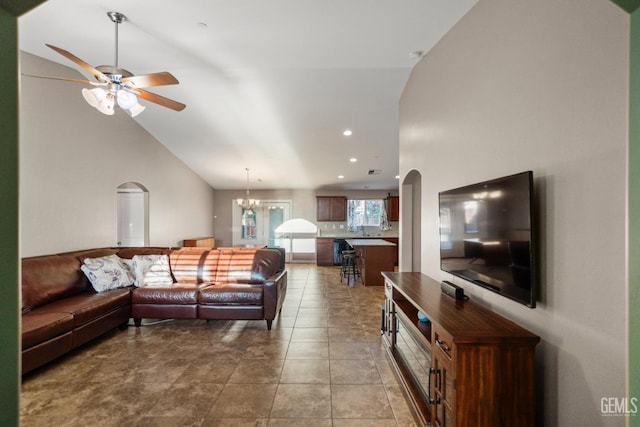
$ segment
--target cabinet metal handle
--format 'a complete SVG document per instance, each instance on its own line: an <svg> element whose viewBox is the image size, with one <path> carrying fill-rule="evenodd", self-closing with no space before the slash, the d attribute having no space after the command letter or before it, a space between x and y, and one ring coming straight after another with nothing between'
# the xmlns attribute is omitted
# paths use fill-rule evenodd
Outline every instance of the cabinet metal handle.
<svg viewBox="0 0 640 427"><path fill-rule="evenodd" d="M450 349L444 342L439 339L436 339L436 344L444 351L448 353L450 350Z"/></svg>
<svg viewBox="0 0 640 427"><path fill-rule="evenodd" d="M432 392L431 385L431 378L433 374L436 374L437 370L433 368L429 368L428 385L429 394L428 398L429 400L428 405L433 405L437 404L436 400L431 397ZM434 391L433 394L437 394Z"/></svg>

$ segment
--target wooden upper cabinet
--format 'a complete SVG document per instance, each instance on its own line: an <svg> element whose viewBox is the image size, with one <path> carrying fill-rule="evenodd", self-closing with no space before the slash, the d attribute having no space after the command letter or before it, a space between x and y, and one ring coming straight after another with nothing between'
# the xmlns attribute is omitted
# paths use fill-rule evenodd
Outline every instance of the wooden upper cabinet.
<svg viewBox="0 0 640 427"><path fill-rule="evenodd" d="M387 196L387 216L389 221L399 221L399 196Z"/></svg>
<svg viewBox="0 0 640 427"><path fill-rule="evenodd" d="M332 221L341 222L346 221L346 197L342 196L317 196L317 221Z"/></svg>

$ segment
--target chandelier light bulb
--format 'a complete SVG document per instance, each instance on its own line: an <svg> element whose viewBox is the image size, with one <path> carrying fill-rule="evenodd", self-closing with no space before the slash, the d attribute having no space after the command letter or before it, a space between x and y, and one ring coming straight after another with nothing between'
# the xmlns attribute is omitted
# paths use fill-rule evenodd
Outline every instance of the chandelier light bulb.
<svg viewBox="0 0 640 427"><path fill-rule="evenodd" d="M247 178L246 197L243 199L236 199L238 206L246 210L249 210L260 205L260 199L250 199L249 180L249 169L245 167Z"/></svg>

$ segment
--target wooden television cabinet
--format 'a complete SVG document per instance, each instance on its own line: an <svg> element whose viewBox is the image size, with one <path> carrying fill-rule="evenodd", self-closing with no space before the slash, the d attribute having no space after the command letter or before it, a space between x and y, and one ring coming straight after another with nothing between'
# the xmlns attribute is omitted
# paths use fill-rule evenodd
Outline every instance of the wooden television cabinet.
<svg viewBox="0 0 640 427"><path fill-rule="evenodd" d="M499 427L534 426L536 421L535 406L535 347L541 338L471 300L457 300L441 292L440 282L420 273L398 273L384 272L385 286L385 302L382 314L382 333L387 352L408 397L416 419L420 424L442 427L480 426ZM429 318L427 322L418 319L419 311Z"/></svg>

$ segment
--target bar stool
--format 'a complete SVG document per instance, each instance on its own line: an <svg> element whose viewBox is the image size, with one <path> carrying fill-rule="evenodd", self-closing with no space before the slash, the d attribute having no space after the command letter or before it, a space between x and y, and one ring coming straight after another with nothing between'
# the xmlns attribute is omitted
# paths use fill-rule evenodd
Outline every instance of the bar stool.
<svg viewBox="0 0 640 427"><path fill-rule="evenodd" d="M357 259L358 257L355 250L343 250L342 253L341 278L341 284L343 278L347 278L347 284L349 284L349 278L353 275L353 280L355 284L356 277L362 277L359 269Z"/></svg>

